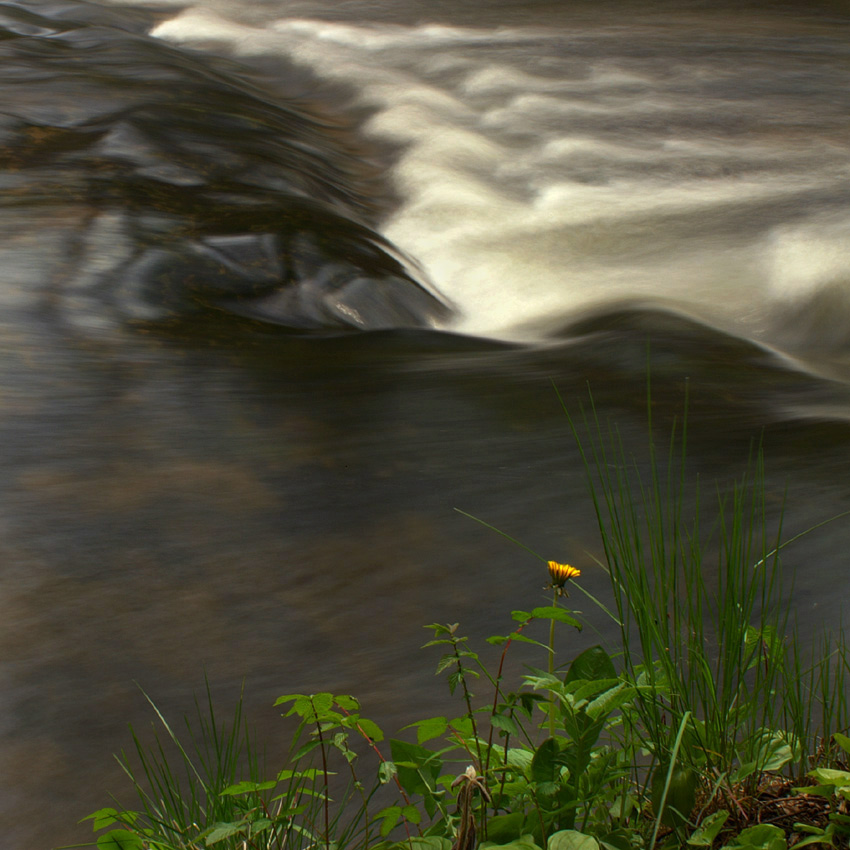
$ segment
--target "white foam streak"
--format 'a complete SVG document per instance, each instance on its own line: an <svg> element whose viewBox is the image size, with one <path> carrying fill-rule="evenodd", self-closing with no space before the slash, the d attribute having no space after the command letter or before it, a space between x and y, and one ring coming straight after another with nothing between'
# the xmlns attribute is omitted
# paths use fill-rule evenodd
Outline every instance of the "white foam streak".
<svg viewBox="0 0 850 850"><path fill-rule="evenodd" d="M303 19L280 20L265 28L236 24L208 11L189 10L160 25L153 34L175 41L217 40L243 56L284 52L321 76L356 86L361 103L375 110L364 131L402 147L392 178L404 202L383 228L388 238L416 258L437 285L460 309L459 331L494 336L529 339L569 313L623 299L650 299L681 306L705 319L755 335L765 331L764 302L816 287L819 280L841 278L850 268L846 239L784 224L781 209L798 219L806 197L850 184L850 149L833 134L827 148L795 129L795 116L774 113L769 96L742 97L727 82L729 66L693 63L684 79L672 78L665 65L612 59L610 41L601 45L596 58L577 65L561 43L547 55L552 63L565 62L562 74L536 71L535 61L547 48L546 36L532 30L479 30L441 26L355 25ZM735 125L760 108L765 117L752 134L735 134ZM792 104L797 111L809 108L803 96ZM805 113L801 126L815 119Z"/></svg>

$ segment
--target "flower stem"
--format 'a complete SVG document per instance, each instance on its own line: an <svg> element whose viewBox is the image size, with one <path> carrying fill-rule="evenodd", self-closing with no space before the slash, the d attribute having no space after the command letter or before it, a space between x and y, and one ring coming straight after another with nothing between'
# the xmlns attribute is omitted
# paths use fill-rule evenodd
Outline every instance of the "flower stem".
<svg viewBox="0 0 850 850"><path fill-rule="evenodd" d="M550 620L548 671L550 676L554 676L554 671L555 667L554 660L554 644L555 622L554 618ZM555 715L556 711L555 700L555 695L553 691L550 696L549 715L549 729L550 737L554 737L555 733ZM553 592L553 607L557 607L558 599L558 592L556 588Z"/></svg>

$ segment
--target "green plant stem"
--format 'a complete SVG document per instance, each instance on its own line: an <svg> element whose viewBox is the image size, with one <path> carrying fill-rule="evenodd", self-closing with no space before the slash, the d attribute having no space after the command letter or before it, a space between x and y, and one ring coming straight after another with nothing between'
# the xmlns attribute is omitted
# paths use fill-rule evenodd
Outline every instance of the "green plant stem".
<svg viewBox="0 0 850 850"><path fill-rule="evenodd" d="M324 806L325 840L326 850L330 850L330 824L329 801L329 778L326 749L321 726L321 721L317 719L316 725L317 729L317 734L320 744L319 748L321 753L324 784ZM313 707L318 717L314 704Z"/></svg>
<svg viewBox="0 0 850 850"><path fill-rule="evenodd" d="M555 664L554 645L555 622L554 618L550 621L549 638L549 644L548 671L550 676L554 677ZM550 695L549 706L549 731L550 737L555 737L555 731L556 699L553 691ZM553 607L557 607L558 601L558 592L555 588L553 591Z"/></svg>
<svg viewBox="0 0 850 850"><path fill-rule="evenodd" d="M462 661L458 647L458 642L452 634L452 644L464 697L465 702L472 727L473 735L475 742L479 770L483 770L483 763L480 740L478 734L477 726L471 700L471 695L467 683Z"/></svg>

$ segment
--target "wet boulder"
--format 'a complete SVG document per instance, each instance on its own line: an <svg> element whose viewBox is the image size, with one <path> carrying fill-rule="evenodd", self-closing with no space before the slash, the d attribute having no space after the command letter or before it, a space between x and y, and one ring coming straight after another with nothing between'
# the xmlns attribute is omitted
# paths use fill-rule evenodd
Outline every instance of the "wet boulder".
<svg viewBox="0 0 850 850"><path fill-rule="evenodd" d="M5 69L0 91L5 106L0 122L0 177L6 189L0 201L0 218L33 209L68 210L76 225L63 273L51 282L54 300L75 323L97 328L119 323L191 322L200 312L299 330L429 327L445 319L451 311L412 262L380 235L376 227L390 204L377 159L316 94L315 81L293 66L291 86L284 91L229 60L184 52L147 36L143 13L114 20L108 9L64 2L10 3L0 6L0 61Z"/></svg>

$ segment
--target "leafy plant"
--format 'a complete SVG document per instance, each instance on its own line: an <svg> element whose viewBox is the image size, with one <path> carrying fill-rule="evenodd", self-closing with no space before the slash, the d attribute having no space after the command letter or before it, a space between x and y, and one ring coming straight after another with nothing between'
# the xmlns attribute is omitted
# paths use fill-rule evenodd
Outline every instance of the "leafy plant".
<svg viewBox="0 0 850 850"><path fill-rule="evenodd" d="M571 420L587 468L613 599L607 605L581 586L579 568L547 560L520 544L547 566L552 596L539 606L513 612L509 633L492 636L479 653L455 623L430 625L427 647L441 650L437 670L461 705L457 715L417 719L388 741L352 695L288 693L277 700L293 730L288 762L269 778L262 769L238 706L231 724L218 723L209 696L180 738L149 698L160 728L151 747L134 734L135 758L119 757L138 799L135 809L116 804L90 815L99 850L458 850L618 850L723 846L724 850L780 850L788 845L785 831L774 824L757 823L749 808L767 777L785 774L816 781L798 792L830 801L829 821L793 825L805 837L794 846L840 846L850 833L850 774L840 760L850 753L850 738L825 730L848 728L847 642L823 636L804 657L791 621L789 593L780 558L783 548L781 519L770 520L760 452L739 480L717 489L707 523L699 487L687 477L685 424L660 459L652 445L648 474L630 459L615 429L604 429L593 413L583 418L589 437L582 438ZM614 657L600 645L561 658L554 636L582 628L583 616L564 602L573 587L620 627L621 648ZM511 686L505 680L508 652L521 643L543 658Z"/></svg>

